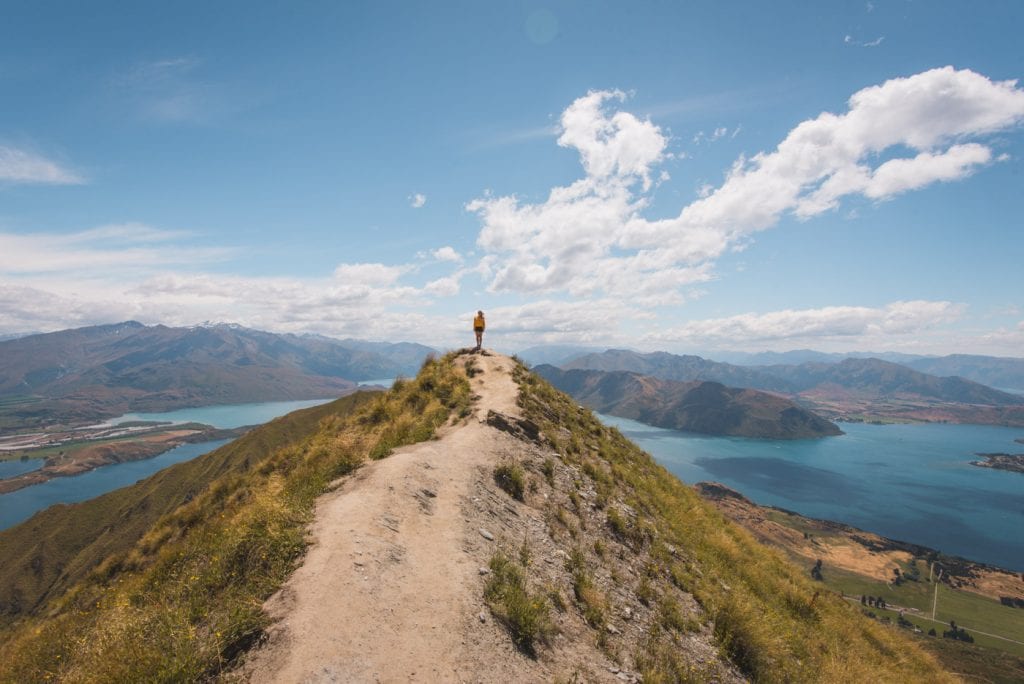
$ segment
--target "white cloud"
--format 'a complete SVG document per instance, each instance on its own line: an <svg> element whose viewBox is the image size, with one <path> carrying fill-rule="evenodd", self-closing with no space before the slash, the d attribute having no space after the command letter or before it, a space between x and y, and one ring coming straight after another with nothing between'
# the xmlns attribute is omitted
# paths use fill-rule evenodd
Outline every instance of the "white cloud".
<svg viewBox="0 0 1024 684"><path fill-rule="evenodd" d="M557 142L559 146L573 148L579 151L584 169L590 178L599 179L615 178L620 181L642 180L645 190L650 186L649 172L653 165L663 160L667 139L658 127L648 121L642 121L630 113L621 111L608 115L603 106L608 101L625 101L626 95L620 91L593 91L578 99L563 112L561 119L562 133Z"/></svg>
<svg viewBox="0 0 1024 684"><path fill-rule="evenodd" d="M403 274L410 270L410 266L400 265L387 265L380 263L357 263L353 264L341 264L334 270L334 277L341 281L372 286L385 286L394 284Z"/></svg>
<svg viewBox="0 0 1024 684"><path fill-rule="evenodd" d="M0 182L6 182L28 184L73 185L85 183L84 178L55 162L35 153L0 144Z"/></svg>
<svg viewBox="0 0 1024 684"><path fill-rule="evenodd" d="M140 224L130 224L104 226L68 234L32 234L0 233L0 274L65 273L71 272L104 275L116 267L130 271L169 265L192 265L222 260L233 254L232 250L216 247L203 247L168 245L168 241L181 237L187 234L156 229Z"/></svg>
<svg viewBox="0 0 1024 684"><path fill-rule="evenodd" d="M714 345L742 343L756 345L763 342L826 340L832 338L890 338L896 336L915 335L937 326L954 322L963 317L965 306L946 301L929 301L917 300L895 302L880 308L849 306L832 306L815 309L787 310L759 314L751 313L722 318L693 321L667 331L650 335L647 339L667 342Z"/></svg>
<svg viewBox="0 0 1024 684"><path fill-rule="evenodd" d="M408 197L410 202L410 206L414 208L420 208L424 206L427 200L426 196L421 193L416 193Z"/></svg>
<svg viewBox="0 0 1024 684"><path fill-rule="evenodd" d="M713 264L725 251L744 249L756 232L773 227L786 212L806 219L837 207L844 196L857 195L880 201L936 182L962 179L993 160L992 149L977 138L1014 126L1024 118L1024 91L1013 81L996 82L969 70L944 67L870 87L854 93L844 114L825 113L797 125L774 150L738 159L718 189L707 188L674 218L650 220L644 217L655 167L666 158L667 137L657 125L610 107L625 100L622 92L592 92L577 100L564 111L559 145L578 149L585 176L567 186L553 188L545 202L523 203L515 196L485 196L466 204L482 223L477 242L486 255L485 277L490 277L490 290L530 293L566 292L578 296L660 296L662 301L682 287L714 278Z"/></svg>
<svg viewBox="0 0 1024 684"><path fill-rule="evenodd" d="M434 250L430 253L432 257L438 261L449 262L460 262L464 259L455 249L450 246L445 246Z"/></svg>
<svg viewBox="0 0 1024 684"><path fill-rule="evenodd" d="M885 40L885 36L881 36L871 41L860 41L856 40L850 35L845 35L844 40L844 44L860 47L865 47L869 48L878 46Z"/></svg>
<svg viewBox="0 0 1024 684"><path fill-rule="evenodd" d="M651 316L639 309L632 302L616 299L606 298L592 301L541 300L519 305L498 307L486 310L489 337L505 344L527 346L564 342L579 343L621 343L625 337L619 325L630 320L647 319Z"/></svg>

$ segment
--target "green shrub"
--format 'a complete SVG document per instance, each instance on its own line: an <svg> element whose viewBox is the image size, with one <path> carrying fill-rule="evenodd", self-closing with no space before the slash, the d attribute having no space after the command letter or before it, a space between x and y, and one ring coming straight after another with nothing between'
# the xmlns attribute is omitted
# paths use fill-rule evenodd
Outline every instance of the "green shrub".
<svg viewBox="0 0 1024 684"><path fill-rule="evenodd" d="M519 501L524 501L526 486L526 480L525 473L522 467L515 463L510 464L504 464L495 468L494 477L496 484L514 498Z"/></svg>
<svg viewBox="0 0 1024 684"><path fill-rule="evenodd" d="M545 597L541 594L535 594L528 591L523 569L502 552L498 551L491 559L490 564L491 575L486 584L484 594L493 612L506 626L516 646L526 654L535 655L536 644L546 642L555 631L550 618L550 608Z"/></svg>

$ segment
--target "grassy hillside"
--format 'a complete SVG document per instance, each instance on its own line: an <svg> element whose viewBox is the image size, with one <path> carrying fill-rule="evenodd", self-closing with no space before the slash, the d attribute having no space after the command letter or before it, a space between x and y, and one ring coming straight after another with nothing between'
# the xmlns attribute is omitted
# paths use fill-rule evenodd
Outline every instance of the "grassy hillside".
<svg viewBox="0 0 1024 684"><path fill-rule="evenodd" d="M671 586L692 594L704 610L719 644L737 666L752 680L774 682L862 682L954 681L929 654L897 630L868 619L837 594L823 589L776 551L759 544L750 534L731 522L614 429L607 428L565 394L560 393L537 376L519 368L520 406L566 463L579 468L598 490L597 503L606 512L606 527L629 543L634 553L645 554L646 572L637 582L635 592L650 596L667 595ZM642 658L644 682L699 681L701 676L676 656L670 631L653 631ZM590 567L603 562L600 554L585 553ZM634 511L635 516L622 516L621 510Z"/></svg>
<svg viewBox="0 0 1024 684"><path fill-rule="evenodd" d="M220 677L261 634L267 622L261 604L290 574L303 551L315 500L337 479L367 459L385 457L395 446L429 439L440 424L469 415L470 393L468 381L448 357L427 363L419 376L365 402L348 415L326 412L309 432L266 446L267 454L242 472L225 470L185 504L164 515L127 549L113 553L60 596L52 595L44 608L0 634L0 681L189 681ZM584 523L584 504L571 487L583 488L595 507L586 506L589 530L600 529L612 543L576 548L569 556L576 600L599 645L607 643L604 616L610 608L595 581L600 566L632 553L640 573L616 575L646 605L657 605L660 613L636 659L646 682L701 681L700 662L688 662L680 645L692 630L711 630L722 651L751 680L771 682L831 681L952 681L935 660L898 631L865 618L856 608L810 581L801 570L733 524L616 431L605 427L575 402L520 366L516 371L523 413L539 429L546 453L563 464L539 469L552 483L554 471L576 473L575 482L559 477L568 490L551 491L552 501L574 501L551 518L571 531ZM497 558L491 569L506 585L492 587L490 599L507 612L509 623L527 627L549 607L545 597L524 593L529 580L512 560ZM704 627L690 622L671 598L682 592L692 595L703 610Z"/></svg>
<svg viewBox="0 0 1024 684"><path fill-rule="evenodd" d="M158 519L194 498L212 482L227 474L242 475L258 465L278 448L309 435L324 417L346 415L373 398L374 392L361 392L329 403L294 412L253 430L237 440L215 451L190 461L171 466L135 484L77 504L52 506L19 525L0 532L0 628L23 615L34 613L49 598L57 596L82 579L109 555L127 552Z"/></svg>
<svg viewBox="0 0 1024 684"><path fill-rule="evenodd" d="M461 413L469 403L469 385L448 360L428 361L415 381L399 382L390 392L367 399L350 399L272 425L195 466L205 470L209 484L188 494L184 505L163 504L170 510L140 535L132 516L104 527L97 520L109 520L113 509L127 514L111 499L94 509L93 529L103 528L97 541L80 540L91 564L104 555L103 536L118 536L130 528L136 539L126 544L110 544L114 551L90 571L83 567L75 574L84 576L60 595L57 589L46 593L47 604L0 634L0 682L71 681L190 681L215 677L260 636L266 620L260 606L290 573L305 547L305 525L310 521L315 500L338 477L353 470L366 459L386 456L395 446L427 439L455 412ZM23 572L11 579L24 583ZM41 525L36 518L22 525Z"/></svg>

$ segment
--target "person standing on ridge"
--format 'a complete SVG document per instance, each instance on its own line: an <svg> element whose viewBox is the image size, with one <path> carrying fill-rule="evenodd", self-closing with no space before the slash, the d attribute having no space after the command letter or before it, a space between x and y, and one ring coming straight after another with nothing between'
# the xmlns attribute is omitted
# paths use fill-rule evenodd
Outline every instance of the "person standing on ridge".
<svg viewBox="0 0 1024 684"><path fill-rule="evenodd" d="M473 321L473 327L476 339L476 350L481 350L483 334L485 329L485 320L483 311L478 311Z"/></svg>

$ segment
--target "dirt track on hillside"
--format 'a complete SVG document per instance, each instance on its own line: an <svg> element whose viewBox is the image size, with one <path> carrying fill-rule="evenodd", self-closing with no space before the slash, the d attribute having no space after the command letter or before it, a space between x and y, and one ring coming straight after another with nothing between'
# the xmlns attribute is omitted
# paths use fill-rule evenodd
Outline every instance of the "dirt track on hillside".
<svg viewBox="0 0 1024 684"><path fill-rule="evenodd" d="M549 681L556 672L516 651L504 629L494 623L483 599L484 569L503 535L500 523L479 512L480 483L492 478L495 463L522 446L520 441L482 422L490 410L517 417L517 388L510 375L513 362L506 357L473 355L483 373L473 378L474 415L463 423L442 430L439 439L400 449L388 458L366 465L319 501L311 531L314 541L301 567L265 607L276 620L267 644L250 656L241 674L253 682L382 682L409 681L468 682ZM586 659L585 652L568 661ZM541 525L541 520L517 521ZM496 538L489 541L480 529Z"/></svg>

